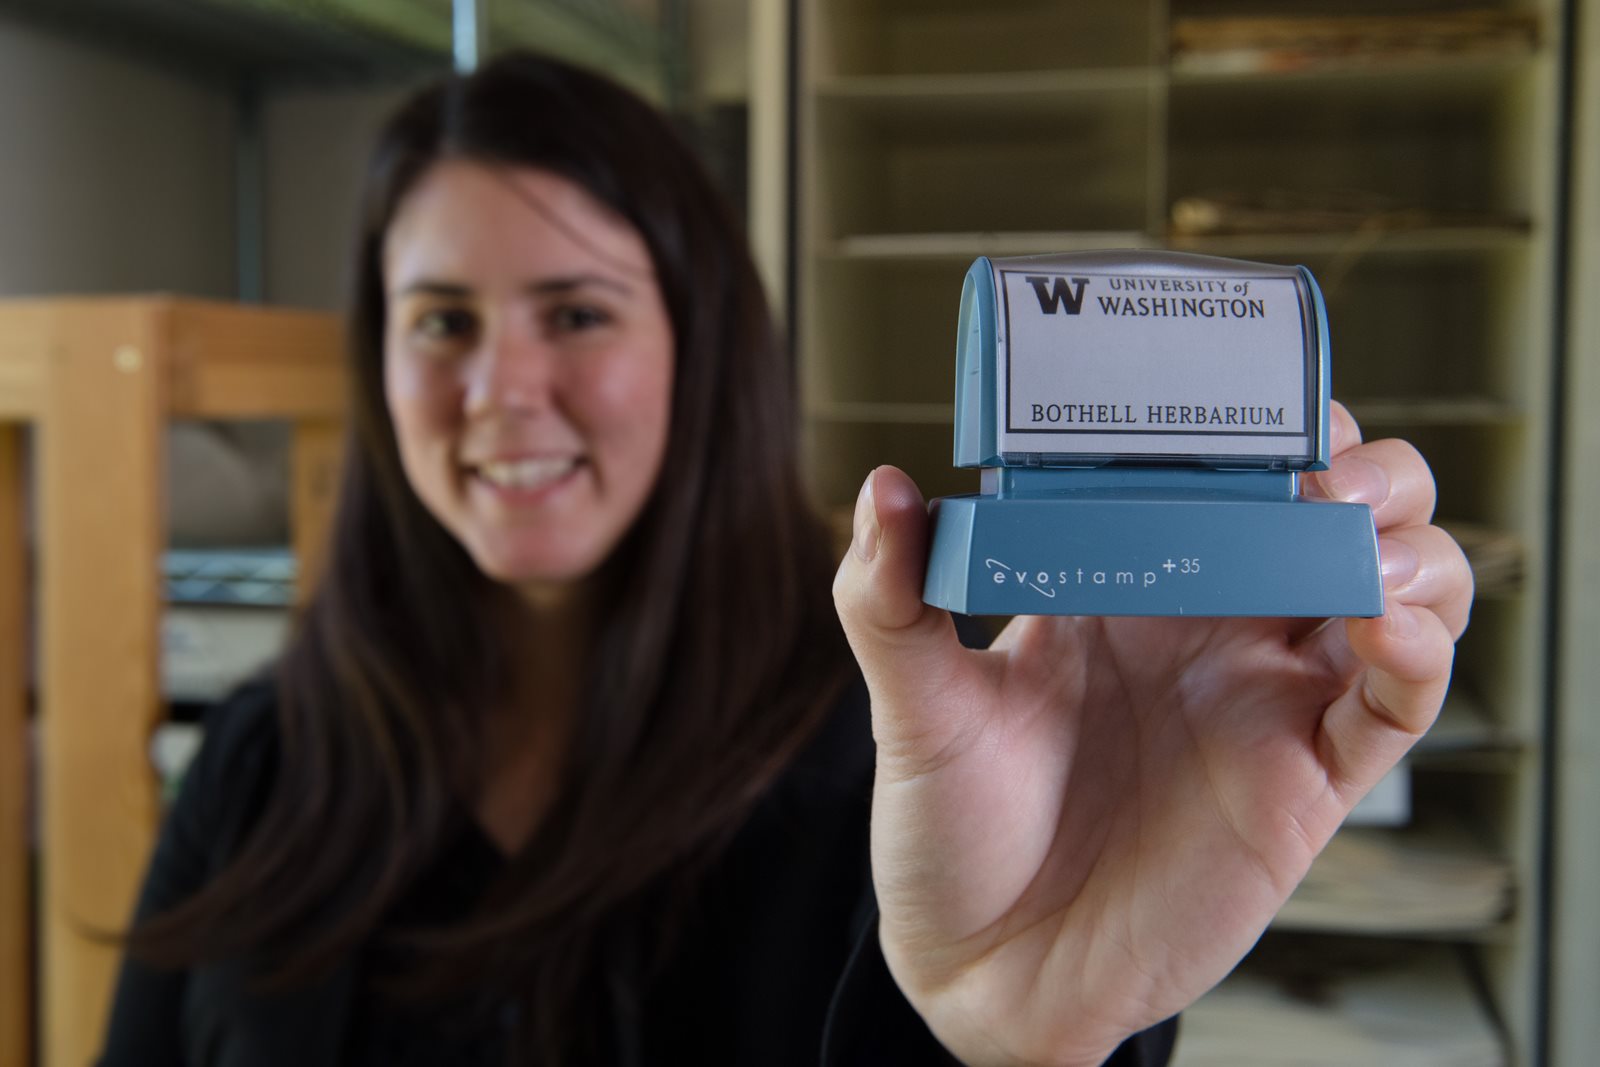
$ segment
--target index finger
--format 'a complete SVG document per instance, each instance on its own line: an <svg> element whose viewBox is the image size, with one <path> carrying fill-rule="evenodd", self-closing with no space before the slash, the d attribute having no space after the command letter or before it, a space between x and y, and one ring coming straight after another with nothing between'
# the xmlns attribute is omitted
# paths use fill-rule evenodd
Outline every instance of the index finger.
<svg viewBox="0 0 1600 1067"><path fill-rule="evenodd" d="M1361 444L1363 439L1360 427L1346 406L1337 400L1332 400L1330 406L1330 458Z"/></svg>

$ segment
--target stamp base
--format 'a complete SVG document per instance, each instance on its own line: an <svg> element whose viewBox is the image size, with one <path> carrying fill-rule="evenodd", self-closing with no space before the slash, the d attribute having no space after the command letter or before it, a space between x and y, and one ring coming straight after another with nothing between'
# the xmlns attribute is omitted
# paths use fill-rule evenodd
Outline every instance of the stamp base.
<svg viewBox="0 0 1600 1067"><path fill-rule="evenodd" d="M1282 617L1378 616L1384 607L1376 534L1370 508L1364 505L1302 500L1203 500L1190 494L1146 492L1126 497L1095 493L1004 497L991 493L940 498L931 505L932 537L923 600L946 610L975 615L1275 616Z"/></svg>

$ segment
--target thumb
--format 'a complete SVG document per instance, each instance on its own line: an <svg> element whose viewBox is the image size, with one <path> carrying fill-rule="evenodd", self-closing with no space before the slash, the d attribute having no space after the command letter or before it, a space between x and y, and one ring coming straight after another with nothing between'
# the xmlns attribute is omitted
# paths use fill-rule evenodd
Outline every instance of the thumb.
<svg viewBox="0 0 1600 1067"><path fill-rule="evenodd" d="M855 509L852 543L840 565L833 587L836 609L870 691L874 734L881 758L905 757L922 766L945 752L962 725L953 715L939 715L940 710L962 706L963 701L949 699L970 684L974 653L962 647L948 613L924 603L922 593L927 563L929 521L923 498L915 483L899 469L885 465L871 472L862 487Z"/></svg>

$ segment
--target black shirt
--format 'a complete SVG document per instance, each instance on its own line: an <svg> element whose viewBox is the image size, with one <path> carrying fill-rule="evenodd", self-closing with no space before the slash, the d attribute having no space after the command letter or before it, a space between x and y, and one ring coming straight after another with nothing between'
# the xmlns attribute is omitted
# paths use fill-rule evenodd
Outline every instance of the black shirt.
<svg viewBox="0 0 1600 1067"><path fill-rule="evenodd" d="M663 972L643 989L620 997L605 1062L636 1067L684 1064L777 1067L888 1067L954 1063L897 989L879 950L869 868L867 835L873 760L866 692L858 683L767 795L707 875ZM514 1001L436 1013L400 1006L377 991L370 980L383 966L374 947L321 983L280 994L259 993L250 986L251 960L229 960L172 973L127 960L119 977L102 1066L185 1064L191 1067L242 1067L344 1065L502 1067L516 1024ZM139 902L138 916L153 914L186 897L223 867L262 810L277 757L277 730L272 687L257 684L209 714L206 741L162 830ZM471 819L400 906L406 918L447 915L470 904L506 861ZM1167 1062L1176 1032L1172 1020L1130 1039L1110 1061L1116 1067L1156 1067Z"/></svg>

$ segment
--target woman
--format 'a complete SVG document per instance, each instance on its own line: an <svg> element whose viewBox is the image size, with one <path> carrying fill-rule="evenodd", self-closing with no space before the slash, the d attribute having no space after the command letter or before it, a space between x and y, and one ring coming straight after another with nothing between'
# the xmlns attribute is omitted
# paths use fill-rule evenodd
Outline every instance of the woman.
<svg viewBox="0 0 1600 1067"><path fill-rule="evenodd" d="M1023 619L988 653L962 649L947 616L920 602L926 519L914 485L888 467L869 475L833 594L871 693L871 713L825 596L831 559L797 482L789 377L738 234L692 159L653 111L603 80L549 60L513 55L413 98L384 130L368 181L358 252L353 323L354 432L327 576L275 675L219 714L154 856L110 1026L106 1063L864 1063L1163 1063L1175 1014L1242 956L1342 816L1436 712L1471 591L1458 551L1427 523L1433 483L1414 452L1391 442L1364 446L1342 413L1328 495L1370 499L1384 528L1389 615L1316 629L1273 621Z"/></svg>

